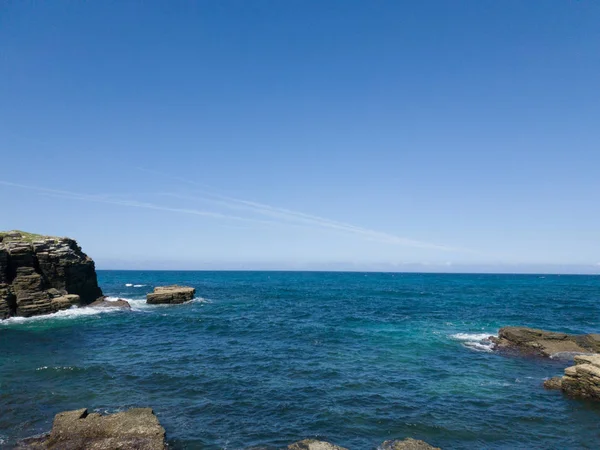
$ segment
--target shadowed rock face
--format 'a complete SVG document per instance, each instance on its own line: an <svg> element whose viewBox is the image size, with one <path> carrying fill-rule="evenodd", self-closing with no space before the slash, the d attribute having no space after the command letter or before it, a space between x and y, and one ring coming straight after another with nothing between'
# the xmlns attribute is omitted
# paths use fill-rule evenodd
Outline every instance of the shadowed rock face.
<svg viewBox="0 0 600 450"><path fill-rule="evenodd" d="M171 286L156 287L153 293L147 294L147 304L180 304L192 300L195 295L195 289L191 287L173 285Z"/></svg>
<svg viewBox="0 0 600 450"><path fill-rule="evenodd" d="M490 338L495 344L495 348L501 350L515 350L525 354L545 356L550 356L554 354L563 352L572 353L595 353L600 352L600 334L572 335L564 333L551 332L547 331L523 327L506 327L500 329L498 338Z"/></svg>
<svg viewBox="0 0 600 450"><path fill-rule="evenodd" d="M12 316L32 316L50 313L79 304L87 305L103 295L98 285L94 261L84 253L74 240L67 238L60 238L36 235L20 232L0 233L0 319Z"/></svg>
<svg viewBox="0 0 600 450"><path fill-rule="evenodd" d="M127 411L104 416L96 413L89 414L87 409L82 409L60 413L55 416L52 430L49 434L38 438L34 438L23 440L17 448L23 450L29 449L66 450L103 450L122 449L165 450L165 431L154 414L151 408L133 408Z"/></svg>

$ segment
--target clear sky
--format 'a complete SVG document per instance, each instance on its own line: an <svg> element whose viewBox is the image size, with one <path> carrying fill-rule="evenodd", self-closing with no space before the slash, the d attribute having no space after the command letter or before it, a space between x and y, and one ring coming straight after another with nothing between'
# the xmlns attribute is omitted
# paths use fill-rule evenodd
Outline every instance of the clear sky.
<svg viewBox="0 0 600 450"><path fill-rule="evenodd" d="M467 1L377 1L222 0L189 2L74 2L10 1L0 3L0 227L75 237L101 268L448 270L535 270L600 273L600 1L471 0Z"/></svg>

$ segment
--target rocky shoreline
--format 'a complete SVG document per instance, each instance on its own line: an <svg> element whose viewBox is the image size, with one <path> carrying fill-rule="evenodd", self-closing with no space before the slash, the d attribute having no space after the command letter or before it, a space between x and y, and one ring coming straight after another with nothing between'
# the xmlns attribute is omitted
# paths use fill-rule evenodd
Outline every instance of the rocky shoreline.
<svg viewBox="0 0 600 450"><path fill-rule="evenodd" d="M110 308L131 309L130 304L124 299L106 300L98 284L94 261L82 251L76 241L70 238L46 236L19 231L0 232L0 320L12 317L29 317L50 314L76 306L87 306L97 308ZM196 291L192 287L174 285L155 288L153 293L147 294L147 304L181 304L193 299Z"/></svg>
<svg viewBox="0 0 600 450"><path fill-rule="evenodd" d="M17 445L16 450L101 450L124 449L147 450L164 450L168 448L165 429L161 426L152 408L132 408L126 411L107 415L103 415L96 413L89 413L86 408L63 412L56 415L50 432L41 436L24 439ZM377 450L441 450L423 441L407 438L403 440L390 440L383 442ZM285 450L350 450L328 442L312 439L306 439L288 445ZM266 450L267 446L260 449ZM258 450L255 446L252 450Z"/></svg>
<svg viewBox="0 0 600 450"><path fill-rule="evenodd" d="M56 312L77 305L87 305L102 297L102 291L98 285L94 261L83 252L74 239L36 235L18 231L0 232L0 319L17 316L28 317Z"/></svg>
<svg viewBox="0 0 600 450"><path fill-rule="evenodd" d="M564 355L573 357L574 365L566 368L562 377L552 377L543 382L543 386L547 389L560 390L571 397L600 401L600 334L590 334L574 335L570 334L523 327L505 327L500 329L498 337L490 336L489 340L494 343L494 350L511 354L519 354L527 356L552 357Z"/></svg>

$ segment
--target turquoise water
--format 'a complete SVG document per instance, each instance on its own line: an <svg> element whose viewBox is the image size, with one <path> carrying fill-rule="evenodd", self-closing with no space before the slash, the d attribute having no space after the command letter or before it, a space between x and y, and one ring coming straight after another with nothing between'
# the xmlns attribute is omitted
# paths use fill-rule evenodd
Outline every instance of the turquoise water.
<svg viewBox="0 0 600 450"><path fill-rule="evenodd" d="M106 295L132 299L133 312L70 310L51 317L10 320L0 324L0 440L8 448L18 439L48 430L55 412L83 407L109 413L135 406L152 406L167 432L170 445L176 449L239 449L260 445L278 447L305 437L317 436L354 449L373 449L384 440L411 436L448 449L535 449L598 448L600 405L566 398L559 392L543 390L542 379L559 374L569 362L552 360L507 357L490 352L478 335L495 334L502 325L522 325L579 333L600 331L600 276L379 274L375 273L202 272L99 271L99 282ZM190 304L171 306L146 306L142 299L154 286L175 283L195 286L199 297Z"/></svg>

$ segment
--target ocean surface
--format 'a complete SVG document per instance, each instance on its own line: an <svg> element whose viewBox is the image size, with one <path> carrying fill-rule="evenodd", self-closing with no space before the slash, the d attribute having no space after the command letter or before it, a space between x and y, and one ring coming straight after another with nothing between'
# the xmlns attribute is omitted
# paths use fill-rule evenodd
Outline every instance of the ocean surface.
<svg viewBox="0 0 600 450"><path fill-rule="evenodd" d="M0 447L9 448L19 439L50 430L54 413L83 407L109 413L137 406L151 406L166 430L169 444L173 449L241 449L259 445L277 448L303 438L318 437L355 450L373 450L386 439L414 437L446 449L597 449L600 441L600 405L566 398L560 392L543 390L543 379L560 374L568 360L508 357L494 353L481 339L506 325L521 325L575 333L600 332L600 276L398 274L382 273L99 271L99 281L105 295L130 299L133 311L102 311L86 308L63 311L51 316L0 321ZM146 306L144 296L156 286L175 283L195 286L198 297L191 303L173 306Z"/></svg>

